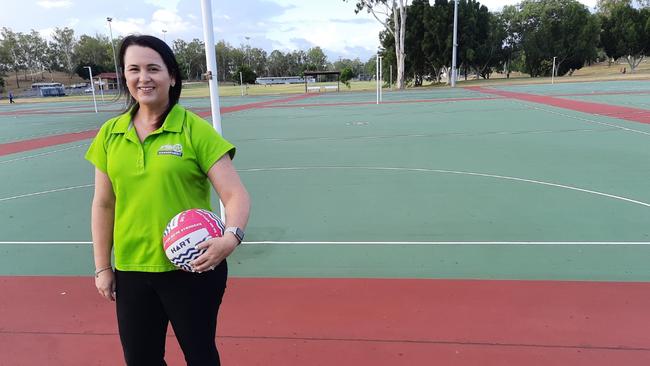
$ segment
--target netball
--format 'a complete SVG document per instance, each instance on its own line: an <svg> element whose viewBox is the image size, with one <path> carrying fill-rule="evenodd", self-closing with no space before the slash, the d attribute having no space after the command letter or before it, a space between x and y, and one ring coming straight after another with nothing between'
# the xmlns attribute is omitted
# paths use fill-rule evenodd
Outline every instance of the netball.
<svg viewBox="0 0 650 366"><path fill-rule="evenodd" d="M224 231L224 225L221 219L217 215L210 211L202 209L190 209L180 213L170 220L163 234L163 247L168 258L177 268L187 271L193 271L190 263L201 255L206 249L200 250L195 247L208 239L222 236Z"/></svg>

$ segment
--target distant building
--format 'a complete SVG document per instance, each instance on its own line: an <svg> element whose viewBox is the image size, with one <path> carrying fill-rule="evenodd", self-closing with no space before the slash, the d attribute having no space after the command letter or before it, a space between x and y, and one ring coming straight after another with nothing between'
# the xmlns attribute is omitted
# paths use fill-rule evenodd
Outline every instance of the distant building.
<svg viewBox="0 0 650 366"><path fill-rule="evenodd" d="M300 76L290 76L286 77L257 77L255 83L262 85L279 84L300 84L305 83L305 78ZM315 77L307 77L307 83L315 83Z"/></svg>
<svg viewBox="0 0 650 366"><path fill-rule="evenodd" d="M99 81L100 79L103 90L113 89L117 89L117 74L115 73L105 72L107 73L99 73L101 74L95 76L96 80L95 83L100 84Z"/></svg>
<svg viewBox="0 0 650 366"><path fill-rule="evenodd" d="M53 82L47 83L43 82L41 83L33 83L31 86L32 91L39 95L43 97L50 96L65 96L65 89L63 83Z"/></svg>

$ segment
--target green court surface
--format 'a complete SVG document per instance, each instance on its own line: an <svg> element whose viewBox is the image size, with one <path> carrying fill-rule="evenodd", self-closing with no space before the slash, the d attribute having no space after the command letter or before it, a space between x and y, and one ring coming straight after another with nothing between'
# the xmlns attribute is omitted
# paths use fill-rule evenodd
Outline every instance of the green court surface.
<svg viewBox="0 0 650 366"><path fill-rule="evenodd" d="M647 338L650 274L650 168L650 113L643 98L650 93L650 82L630 82L422 89L401 92L384 90L383 103L377 106L375 94L345 92L221 98L223 134L237 146L236 167L252 197L252 211L245 242L230 256L228 288L219 315L217 341L224 364L283 366L324 365L401 365L500 366L507 365L644 366L650 364L650 343ZM101 298L94 289L90 215L94 169L83 157L92 136L103 122L123 110L122 102L100 103L98 115L90 102L43 102L26 104L21 100L15 105L0 104L0 293L0 365L112 365L122 363L114 304ZM180 102L201 116L211 118L208 98L185 98ZM183 357L171 331L165 356L170 365L182 364Z"/></svg>
<svg viewBox="0 0 650 366"><path fill-rule="evenodd" d="M597 82L570 83L572 82L550 84L534 84L522 85L496 86L493 88L511 91L522 92L537 94L551 95L572 94L617 93L625 92L630 93L648 92L648 81L601 81Z"/></svg>
<svg viewBox="0 0 650 366"><path fill-rule="evenodd" d="M310 94L305 99L287 101L287 96L232 97L220 99L224 108L262 102L266 104L223 114L223 134L237 146L236 166L252 196L253 208L245 245L233 255L232 275L242 277L346 277L600 280L605 281L650 281L650 214L649 125L482 94L463 88L384 92L385 104L375 105L375 93L334 93ZM82 159L90 140L84 140L0 156L0 206L3 219L0 223L0 275L86 275L93 272L90 239L90 203L92 195L93 167ZM88 113L93 106L82 103L45 103L0 107L0 144L41 137L96 129L123 106L119 103L100 104L101 114ZM599 92L650 92L650 82L615 82L498 87L494 89L549 95L566 95ZM561 97L644 108L642 94ZM209 99L188 98L180 101L189 108L209 116Z"/></svg>
<svg viewBox="0 0 650 366"><path fill-rule="evenodd" d="M602 95L595 95L591 96L589 95L567 96L564 98L575 100L580 100L584 101L623 106L650 110L650 93L646 93L642 94L624 94Z"/></svg>

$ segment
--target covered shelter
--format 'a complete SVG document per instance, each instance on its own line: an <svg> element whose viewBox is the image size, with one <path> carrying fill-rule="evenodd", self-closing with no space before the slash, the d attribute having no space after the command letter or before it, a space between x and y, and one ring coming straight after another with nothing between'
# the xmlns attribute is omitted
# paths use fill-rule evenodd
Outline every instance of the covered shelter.
<svg viewBox="0 0 650 366"><path fill-rule="evenodd" d="M337 84L336 88L337 92L340 91L340 76L341 72L339 71L304 71L304 77L305 93L309 92L308 91L307 80L308 76L311 76L317 79L318 74L319 75L336 75L337 77Z"/></svg>
<svg viewBox="0 0 650 366"><path fill-rule="evenodd" d="M117 74L113 72L105 72L95 76L97 79L96 84L100 79L104 86L108 86L103 89L117 89Z"/></svg>

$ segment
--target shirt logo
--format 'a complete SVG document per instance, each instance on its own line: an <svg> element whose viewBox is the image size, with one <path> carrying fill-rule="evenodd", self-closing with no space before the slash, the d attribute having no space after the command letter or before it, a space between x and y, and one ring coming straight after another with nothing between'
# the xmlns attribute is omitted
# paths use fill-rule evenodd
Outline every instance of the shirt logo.
<svg viewBox="0 0 650 366"><path fill-rule="evenodd" d="M159 155L172 155L179 156L179 157L183 155L183 148L181 144L175 144L173 145L162 145L159 149L157 153Z"/></svg>

